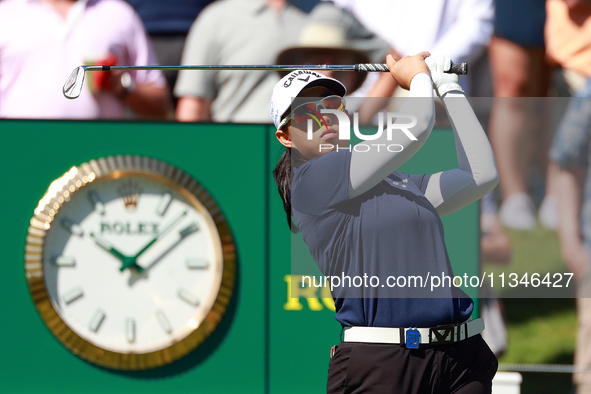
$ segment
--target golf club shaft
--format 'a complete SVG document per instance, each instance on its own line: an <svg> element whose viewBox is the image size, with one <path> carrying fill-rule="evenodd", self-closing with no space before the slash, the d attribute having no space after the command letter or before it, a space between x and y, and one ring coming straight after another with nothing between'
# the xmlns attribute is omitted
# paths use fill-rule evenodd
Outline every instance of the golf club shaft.
<svg viewBox="0 0 591 394"><path fill-rule="evenodd" d="M191 70L263 70L282 71L305 70L321 70L344 71L371 72L389 72L388 68L386 64L372 63L366 64L342 65L201 65L169 66L103 66L99 65L91 66L84 66L85 71L102 71L121 70L125 71L138 70L168 70L172 71ZM467 63L453 64L448 73L453 73L463 75L467 74Z"/></svg>
<svg viewBox="0 0 591 394"><path fill-rule="evenodd" d="M79 97L83 87L86 71L105 71L120 70L124 71L141 70L169 70L173 71L188 70L265 70L282 71L305 70L320 70L370 72L389 72L388 68L386 64L372 63L366 64L342 65L207 65L151 66L113 66L97 65L79 66L71 73L64 85L62 90L65 97L69 99L74 99ZM450 70L445 72L465 75L468 71L468 67L467 63L452 64Z"/></svg>

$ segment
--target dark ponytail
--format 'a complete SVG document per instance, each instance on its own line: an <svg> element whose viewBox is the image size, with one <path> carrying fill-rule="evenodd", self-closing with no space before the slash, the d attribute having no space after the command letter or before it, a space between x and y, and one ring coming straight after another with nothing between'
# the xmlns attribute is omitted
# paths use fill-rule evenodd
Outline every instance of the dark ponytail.
<svg viewBox="0 0 591 394"><path fill-rule="evenodd" d="M297 233L298 229L292 222L291 193L292 171L292 159L291 148L286 148L273 172L275 181L285 209L288 224L292 232Z"/></svg>

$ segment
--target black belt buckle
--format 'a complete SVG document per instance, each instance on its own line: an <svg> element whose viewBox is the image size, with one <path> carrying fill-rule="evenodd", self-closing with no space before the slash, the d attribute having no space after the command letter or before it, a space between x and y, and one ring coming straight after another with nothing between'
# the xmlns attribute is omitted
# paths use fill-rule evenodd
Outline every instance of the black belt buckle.
<svg viewBox="0 0 591 394"><path fill-rule="evenodd" d="M406 348L411 349L417 349L419 348L420 340L420 333L417 329L413 329L409 328L406 332L405 344Z"/></svg>
<svg viewBox="0 0 591 394"><path fill-rule="evenodd" d="M454 343L454 326L449 326L447 327L437 327L429 329L429 344L437 344Z"/></svg>

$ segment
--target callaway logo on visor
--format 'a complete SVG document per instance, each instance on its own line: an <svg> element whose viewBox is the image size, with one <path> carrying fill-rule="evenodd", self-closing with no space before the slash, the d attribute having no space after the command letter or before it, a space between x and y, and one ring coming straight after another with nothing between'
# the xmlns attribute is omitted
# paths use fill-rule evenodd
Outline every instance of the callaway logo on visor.
<svg viewBox="0 0 591 394"><path fill-rule="evenodd" d="M270 112L274 124L278 129L287 123L283 117L289 114L291 108L297 109L299 105L315 102L313 98L305 100L300 99L299 104L294 104L293 99L299 96L301 92L307 88L322 86L326 88L339 98L346 95L346 88L342 83L335 79L331 78L310 70L296 70L285 76L274 86L270 106ZM322 118L311 111L318 112L318 108L321 106L328 109L340 109L340 101L336 104L330 103L325 98L310 106L306 113L313 115L320 119ZM302 119L298 113L298 119Z"/></svg>
<svg viewBox="0 0 591 394"><path fill-rule="evenodd" d="M322 78L323 76L315 72L307 70L303 70L296 72L292 72L289 76L289 78L285 81L283 87L287 88L291 85L293 80L295 79L300 80L306 82L308 82L310 76L314 76L317 78ZM307 78L307 79L300 78L296 78L299 76L305 74L309 74Z"/></svg>

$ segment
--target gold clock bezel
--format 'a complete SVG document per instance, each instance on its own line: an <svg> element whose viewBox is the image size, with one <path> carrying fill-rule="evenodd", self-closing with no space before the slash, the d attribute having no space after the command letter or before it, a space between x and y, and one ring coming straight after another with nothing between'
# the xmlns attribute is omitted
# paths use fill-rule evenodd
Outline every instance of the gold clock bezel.
<svg viewBox="0 0 591 394"><path fill-rule="evenodd" d="M143 370L163 366L183 357L195 349L214 331L224 314L232 296L235 279L236 252L230 228L215 200L192 176L172 165L153 158L141 156L120 155L101 158L74 167L52 183L35 210L29 226L25 249L25 268L27 283L35 306L46 325L61 343L73 353L86 360L101 366L121 370ZM45 236L61 207L69 201L74 194L89 184L103 180L123 178L129 176L142 176L161 182L178 192L196 209L203 215L208 215L215 225L221 247L221 256L217 256L222 265L221 282L214 302L210 310L205 312L205 318L197 320L200 324L170 346L155 351L143 353L121 353L105 349L82 338L65 323L51 302L45 283L43 268L43 253Z"/></svg>

